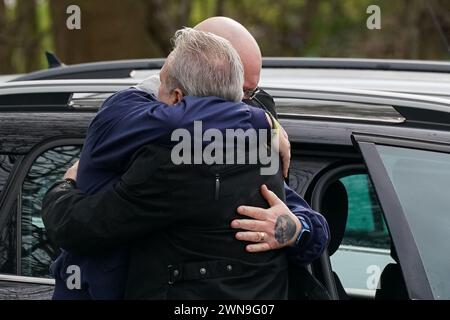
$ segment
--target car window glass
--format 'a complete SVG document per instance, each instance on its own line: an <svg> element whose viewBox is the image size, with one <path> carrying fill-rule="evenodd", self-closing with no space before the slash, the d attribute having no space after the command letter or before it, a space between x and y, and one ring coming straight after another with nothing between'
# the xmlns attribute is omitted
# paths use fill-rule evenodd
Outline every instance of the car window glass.
<svg viewBox="0 0 450 320"><path fill-rule="evenodd" d="M382 212L373 187L367 174L358 174L344 177L340 179L346 190L348 199L348 214L345 232L342 244L372 248L380 248L389 249L390 245L389 237L386 225L383 218Z"/></svg>
<svg viewBox="0 0 450 320"><path fill-rule="evenodd" d="M8 211L4 210L0 210L1 217L4 222L0 227L0 273L16 274L16 239L17 225L16 220L17 202L13 205L13 209ZM16 155L6 154L0 154L0 200L3 194L3 190L5 189L7 180L12 170L13 166L20 157Z"/></svg>
<svg viewBox="0 0 450 320"><path fill-rule="evenodd" d="M62 178L67 169L78 159L81 150L81 146L61 146L49 150L40 155L34 162L29 171L24 181L22 190L21 241L22 250L21 263L21 274L26 276L41 277L50 277L49 268L51 261L56 258L58 251L49 241L46 235L41 215L41 210L42 200L45 194L51 185Z"/></svg>
<svg viewBox="0 0 450 320"><path fill-rule="evenodd" d="M18 156L14 155L4 154L0 154L0 198L1 198L4 187L5 189L6 182L9 176L11 171L14 164L18 158Z"/></svg>
<svg viewBox="0 0 450 320"><path fill-rule="evenodd" d="M335 230L335 237L343 237L338 249L331 257L332 268L337 274L344 288L376 291L382 270L389 263L393 261L389 254L390 238L382 214L381 208L369 178L367 174L355 174L342 177L329 186L334 190L327 190L332 196L322 200L330 202L321 206L329 208L342 219L348 218L346 224L338 225L338 228L345 228L345 230Z"/></svg>
<svg viewBox="0 0 450 320"><path fill-rule="evenodd" d="M5 222L0 231L0 273L9 274L17 274L17 248L17 202L16 200L9 212L3 212L0 214L7 214Z"/></svg>
<svg viewBox="0 0 450 320"><path fill-rule="evenodd" d="M435 299L450 299L450 261L448 257L450 249L450 154L388 146L377 145L377 149L396 192L403 210L416 242Z"/></svg>

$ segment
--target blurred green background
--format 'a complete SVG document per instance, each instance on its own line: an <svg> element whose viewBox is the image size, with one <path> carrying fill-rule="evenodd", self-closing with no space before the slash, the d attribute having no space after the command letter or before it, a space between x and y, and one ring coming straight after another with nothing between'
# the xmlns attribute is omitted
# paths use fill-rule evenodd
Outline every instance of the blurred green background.
<svg viewBox="0 0 450 320"><path fill-rule="evenodd" d="M105 60L160 57L166 56L170 49L170 36L182 26L192 26L209 16L224 15L236 19L248 28L259 42L264 56L274 56L355 57L442 60L449 60L450 22L450 0L281 0L277 1L269 0L130 0L0 0L0 74L22 73L48 67L43 53L47 50L54 52L67 64ZM66 9L71 3L81 7L81 30L68 30L66 26L67 14ZM381 7L381 30L368 30L366 26L367 15L366 10L371 3Z"/></svg>

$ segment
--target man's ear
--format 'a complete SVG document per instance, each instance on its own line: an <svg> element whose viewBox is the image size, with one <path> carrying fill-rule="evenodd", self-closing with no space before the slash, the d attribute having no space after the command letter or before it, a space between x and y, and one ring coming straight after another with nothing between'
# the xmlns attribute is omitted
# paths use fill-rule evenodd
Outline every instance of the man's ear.
<svg viewBox="0 0 450 320"><path fill-rule="evenodd" d="M184 95L182 91L178 88L177 88L173 90L172 95L173 103L175 104L179 102L183 99Z"/></svg>

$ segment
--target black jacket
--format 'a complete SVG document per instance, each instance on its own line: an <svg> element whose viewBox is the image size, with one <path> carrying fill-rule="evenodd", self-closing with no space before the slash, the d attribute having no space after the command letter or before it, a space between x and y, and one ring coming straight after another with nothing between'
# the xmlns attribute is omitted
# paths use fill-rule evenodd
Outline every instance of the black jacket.
<svg viewBox="0 0 450 320"><path fill-rule="evenodd" d="M140 239L132 244L126 298L185 299L287 299L288 284L287 260L285 250L276 250L260 253L248 253L244 250L247 243L235 239L236 231L230 228L231 221L237 217L236 208L241 205L269 207L258 191L264 183L284 201L284 187L281 173L271 176L260 175L260 165L173 165L170 158L170 150L153 146L146 146L136 154L128 171L111 190L89 197L66 184L56 184L47 194L43 201L43 218L49 237L62 248L81 254L95 254L127 243L129 238Z"/></svg>

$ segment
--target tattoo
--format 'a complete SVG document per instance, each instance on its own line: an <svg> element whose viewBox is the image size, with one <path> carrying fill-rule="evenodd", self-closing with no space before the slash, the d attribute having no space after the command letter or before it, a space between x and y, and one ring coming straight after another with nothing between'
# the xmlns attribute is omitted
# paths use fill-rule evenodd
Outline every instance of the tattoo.
<svg viewBox="0 0 450 320"><path fill-rule="evenodd" d="M284 244L293 238L295 234L296 230L296 225L294 221L286 214L280 215L277 219L275 226L275 237L277 241L281 244Z"/></svg>

